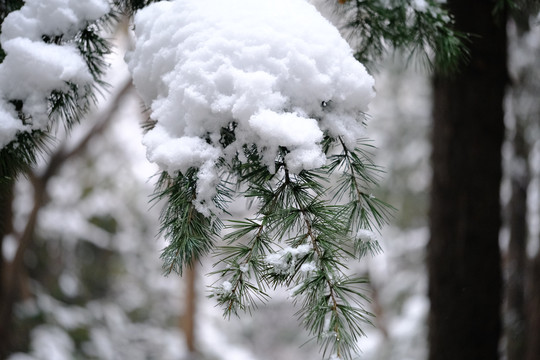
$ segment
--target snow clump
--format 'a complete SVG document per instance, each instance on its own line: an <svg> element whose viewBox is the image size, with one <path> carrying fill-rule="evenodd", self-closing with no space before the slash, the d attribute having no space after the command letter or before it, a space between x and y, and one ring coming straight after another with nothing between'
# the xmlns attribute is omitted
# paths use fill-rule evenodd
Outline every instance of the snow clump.
<svg viewBox="0 0 540 360"><path fill-rule="evenodd" d="M297 262L311 252L312 252L312 246L305 244L294 248L289 246L276 252L267 255L264 260L266 264L270 266L274 274L283 275L294 273ZM316 268L315 263L308 263L306 264L302 264L301 271L305 273L315 270Z"/></svg>
<svg viewBox="0 0 540 360"><path fill-rule="evenodd" d="M306 0L178 0L152 4L137 13L135 19L135 47L126 57L135 85L156 124L144 137L143 142L147 148L147 157L173 176L178 171L184 173L190 168L198 168L198 203L211 204L218 178L215 163L219 158L229 162L241 152L244 145L256 144L266 165L272 172L278 148L285 147L289 151L285 158L288 169L294 173L323 166L327 161L320 144L326 132L334 137L340 136L351 148L364 131L361 119L374 95L374 80L353 56L353 51L337 30ZM222 128L234 129L233 143L223 145Z"/></svg>
<svg viewBox="0 0 540 360"><path fill-rule="evenodd" d="M0 38L1 46L6 55L0 67L0 149L16 139L16 133L35 130L46 130L49 124L48 114L49 110L48 98L53 90L68 91L70 83L82 88L93 81L85 61L74 44L67 42L60 45L45 42L42 38L53 38L59 36L66 41L76 36L77 32L87 26L88 22L96 20L109 12L110 6L107 0L89 0L85 1L75 0L26 0L21 9L10 13L3 21ZM22 110L26 116L25 124L20 119L16 110ZM23 105L23 109L17 109L15 104L20 101Z"/></svg>
<svg viewBox="0 0 540 360"><path fill-rule="evenodd" d="M373 231L366 229L359 229L359 231L357 233L357 238L362 241L365 242L374 242L374 243L378 241L378 237L377 236Z"/></svg>

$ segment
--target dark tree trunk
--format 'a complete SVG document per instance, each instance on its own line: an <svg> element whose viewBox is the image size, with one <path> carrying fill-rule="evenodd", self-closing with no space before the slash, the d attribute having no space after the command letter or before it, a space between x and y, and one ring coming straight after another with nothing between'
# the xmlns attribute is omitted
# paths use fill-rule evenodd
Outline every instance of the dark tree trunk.
<svg viewBox="0 0 540 360"><path fill-rule="evenodd" d="M505 14L493 15L495 1L448 0L449 10L455 15L456 29L473 34L470 45L470 61L462 67L459 73L448 77L434 76L434 114L432 166L433 170L430 217L431 238L428 247L429 293L431 305L429 317L429 360L489 360L498 358L498 347L501 330L501 263L498 236L501 223L499 197L501 174L501 148L504 134L503 111L503 100L507 79Z"/></svg>
<svg viewBox="0 0 540 360"><path fill-rule="evenodd" d="M2 289L2 296L0 299L0 334L6 334L0 340L0 351L3 358L15 350L19 350L19 346L27 341L25 333L14 330L14 314L13 310L15 303L21 299L22 291L26 280L25 271L24 257L26 250L32 247L34 231L38 220L39 211L44 202L46 191L47 180L36 178L34 185L34 202L32 210L29 215L24 231L17 238L17 249L13 258L10 262L4 261L2 269L3 274ZM43 179L49 178L44 175Z"/></svg>
<svg viewBox="0 0 540 360"><path fill-rule="evenodd" d="M530 266L527 277L528 279L526 290L527 296L527 304L526 308L527 312L527 343L525 360L538 360L540 352L540 273L540 252L539 250L535 257L530 262Z"/></svg>
<svg viewBox="0 0 540 360"><path fill-rule="evenodd" d="M5 182L1 184L0 193L0 310L4 307L7 296L5 286L5 280L7 276L6 264L1 250L5 236L12 233L12 216L13 188L13 182ZM0 358L6 358L10 347L10 334L8 324L6 324L0 316Z"/></svg>

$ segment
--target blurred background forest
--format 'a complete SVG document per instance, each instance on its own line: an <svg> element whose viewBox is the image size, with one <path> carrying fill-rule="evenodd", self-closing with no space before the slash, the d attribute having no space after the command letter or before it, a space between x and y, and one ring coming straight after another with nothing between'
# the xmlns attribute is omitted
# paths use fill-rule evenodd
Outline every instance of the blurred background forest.
<svg viewBox="0 0 540 360"><path fill-rule="evenodd" d="M107 81L112 85L107 96L80 126L75 127L70 137L59 140L50 154L44 154L39 166L16 183L11 197L1 199L2 221L10 231L3 234L2 255L4 299L13 298L13 307L1 309L1 322L6 326L11 348L2 347L3 355L9 360L42 359L186 359L195 350L199 359L271 360L318 358L318 346L308 340L307 334L299 330L287 292L277 292L271 302L241 319L225 320L208 295L206 287L213 279L200 275L210 270L212 258L180 278L174 275L163 277L159 255L165 241L157 236L160 204L149 205L157 168L146 161L141 139L141 123L146 119L123 62L123 54L129 45L128 24L122 22L114 35L115 48ZM377 317L360 346L365 360L420 360L428 357L428 277L425 260L429 234L428 217L432 169L430 164L433 96L431 77L425 69L409 65L406 54L395 54L375 69L377 96L371 107L368 133L376 147L374 161L385 169L378 195L397 209L395 216L379 237L384 252L360 264L352 264L353 269L371 280L368 290L373 300L369 307ZM504 221L500 233L506 294L504 318L505 336L501 346L501 354L520 341L525 329L522 315L513 307L512 286L525 280L526 263L539 264L540 203L540 19L527 19L508 23L510 85L505 98L506 139L503 148L503 180L501 194ZM520 251L511 246L511 234L519 220L524 230ZM480 103L484 94L477 94Z"/></svg>

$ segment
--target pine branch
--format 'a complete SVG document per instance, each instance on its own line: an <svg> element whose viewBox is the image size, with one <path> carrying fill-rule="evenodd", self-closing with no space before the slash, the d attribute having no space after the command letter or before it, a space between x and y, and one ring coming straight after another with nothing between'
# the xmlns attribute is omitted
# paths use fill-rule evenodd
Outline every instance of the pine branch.
<svg viewBox="0 0 540 360"><path fill-rule="evenodd" d="M229 318L231 314L239 315L238 310L250 312L251 308L256 307L258 301L265 301L269 298L265 291L266 285L261 278L263 271L263 265L261 261L271 249L269 240L264 231L264 222L258 223L252 220L247 219L243 221L231 221L229 227L236 230L228 234L224 240L230 245L220 247L216 254L220 259L218 264L224 264L225 268L211 274L219 274L221 279L226 279L218 287L214 286L212 297L216 297L219 305L224 308L224 316ZM231 245L251 235L247 245ZM251 283L253 277L255 284Z"/></svg>
<svg viewBox="0 0 540 360"><path fill-rule="evenodd" d="M14 180L19 173L28 171L32 165L36 163L38 154L49 151L52 140L48 134L41 131L34 131L30 133L26 132L22 132L17 135L17 139L0 150L0 185L6 184Z"/></svg>
<svg viewBox="0 0 540 360"><path fill-rule="evenodd" d="M349 219L347 226L352 231L352 235L355 239L355 251L359 259L367 252L374 254L379 252L380 248L374 236L366 236L369 232L386 224L395 208L380 200L368 192L371 187L376 185L378 181L378 173L382 171L370 159L370 154L358 147L351 152L341 138L338 139L342 150L340 154L332 156L329 167L329 172L342 171L343 175L333 190L335 198L339 201L345 196L350 200L341 207L340 216ZM359 144L363 146L370 146L367 144Z"/></svg>
<svg viewBox="0 0 540 360"><path fill-rule="evenodd" d="M43 35L42 40L46 43L53 43L57 45L75 45L84 59L93 78L93 83L78 85L68 81L62 89L52 90L50 94L43 94L48 100L48 113L49 123L47 129L34 129L30 131L22 131L17 134L15 139L0 150L0 182L9 181L14 178L20 173L26 171L34 165L40 153L47 152L49 143L53 138L55 127L61 124L68 130L82 119L96 100L95 92L107 85L101 79L108 65L104 60L104 56L110 53L111 44L99 34L99 30L114 20L114 15L109 15L92 23L89 23L72 38L66 38L62 35L53 36ZM13 98L10 102L18 113L20 121L24 124L31 123L32 119L31 115L25 113L24 102ZM21 1L7 1L4 11L12 11L18 9L23 5ZM0 60L4 59L5 53L0 50ZM7 13L2 13L2 21Z"/></svg>
<svg viewBox="0 0 540 360"><path fill-rule="evenodd" d="M191 168L185 175L178 173L174 178L165 172L161 174L153 201L164 199L166 203L160 217L162 227L160 232L170 241L169 245L163 249L161 257L164 261L164 273L169 274L173 271L181 275L184 267L193 265L194 261L207 254L213 247L213 238L219 230L221 224L216 219L212 219L201 214L195 207L194 201L196 197L196 169Z"/></svg>
<svg viewBox="0 0 540 360"><path fill-rule="evenodd" d="M362 292L361 286L368 280L347 275L347 265L350 260L377 253L380 248L370 229L381 226L390 214L388 206L368 193L369 189L377 183L379 169L370 159L369 144L361 144L351 151L340 138L334 139L326 136L324 150L329 154L337 147L342 149L340 153L329 156L330 162L325 167L293 174L289 170L285 160L288 150L281 147L276 156L275 167L271 173L263 163L256 145L245 147L244 160L236 158L233 166L224 169L231 172L229 176L238 179L236 190L256 207L254 218L229 221L227 227L231 232L224 237L226 244L215 249L214 253L218 260L215 266L220 268L212 273L220 278L211 288L212 295L223 309L225 317L251 311L257 304L268 300L266 288L282 286L292 288L294 303L300 306L297 314L302 324L317 340L325 355L330 353L339 358L350 359L357 350L357 339L364 335L363 324L371 324L371 314L362 306L369 299ZM189 190L170 189L170 195L183 193L184 200L171 207L171 199L161 224L170 228L169 237L178 236L164 252L166 263L177 271L191 259L200 256L204 253L191 254L197 245L211 252L207 234L198 239L181 236L186 230L175 228L173 224L179 223L189 227L185 212L193 206L195 179L191 179ZM334 175L338 177L337 185L329 184L327 179ZM175 182L195 175L194 169L192 174L180 175ZM211 237L218 237L218 232L212 232Z"/></svg>
<svg viewBox="0 0 540 360"><path fill-rule="evenodd" d="M161 232L170 241L162 255L167 273L174 271L181 273L183 268L209 252L218 257L213 274L219 278L210 289L226 317L250 310L268 299L267 288L286 287L294 293L294 301L300 308L297 313L301 322L322 347L324 354L337 358L350 359L357 350L357 340L364 335L363 327L370 322L371 315L362 305L368 300L361 289L366 280L350 274L347 267L350 262L380 249L372 230L377 229L387 221L390 211L384 203L371 195L379 170L371 160L365 144L349 149L337 134L346 135L344 127L351 128L350 135L361 133L363 105L349 109L347 97L332 86L332 99L314 100L295 94L282 93L287 102L284 109L275 109L273 104L263 105L254 113L247 109L241 118L236 118L238 101L227 105L207 98L213 117L189 115L190 126L175 124L174 128L157 118L149 136L163 130L179 140L179 146L195 143L203 149L194 151L200 158L189 163L202 168L161 175L155 198L167 201L161 217ZM400 46L411 45L410 33L402 34L391 28L394 24L402 29L411 25L406 8L391 0L391 6L384 6L382 1L355 1L364 6L363 13L353 12L369 46L366 56L372 51L381 55L386 51L388 38ZM230 221L226 227L229 232L223 239L226 243L214 248L214 242L222 236L216 222L227 214L227 198L245 198L252 214L241 220ZM146 36L154 36L154 31L141 31L139 41L141 48L135 51L132 65L146 64ZM287 122L294 120L311 131L304 137L289 128ZM227 90L224 98L238 91L240 98L251 99L252 89L246 97L237 88ZM372 80L353 59L352 63L369 84ZM216 48L219 62L231 55ZM184 168L186 163L175 159L169 167ZM212 80L207 86L217 94L222 92ZM345 57L350 60L350 48L342 41ZM179 25L190 24L189 11ZM208 183L219 182L217 193L212 195L214 188ZM147 66L138 74L145 78L149 74ZM157 99L170 99L160 89ZM193 131L194 121L200 121L200 130ZM164 71L163 76L177 75L176 71ZM201 23L205 23L204 7L201 7ZM364 94L371 94L371 86L366 86ZM230 73L233 80L237 75L236 68ZM147 105L157 98L148 96ZM198 189L198 173L203 186ZM178 87L172 83L166 85L170 89ZM360 117L355 125L351 124L356 116ZM179 44L173 43L170 50L176 49ZM154 117L159 117L158 110L154 109ZM151 22L141 21L150 28ZM275 128L267 124L275 121ZM296 104L297 99L307 104Z"/></svg>
<svg viewBox="0 0 540 360"><path fill-rule="evenodd" d="M427 1L424 9L416 8L413 1L349 0L340 2L336 6L336 10L345 21L343 29L348 35L355 48L355 57L361 62L369 67L374 66L385 54L393 49L399 49L406 53L410 54L409 59L421 59L421 63L432 69L442 73L454 73L462 63L468 61L468 51L466 46L468 35L452 29L453 21L450 15L438 1Z"/></svg>
<svg viewBox="0 0 540 360"><path fill-rule="evenodd" d="M350 359L353 351L357 351L357 339L364 334L360 326L361 322L369 322L366 316L367 312L361 307L351 306L348 300L348 294L362 295L351 287L364 281L347 277L340 268L346 268L339 258L350 258L352 254L346 251L347 246L335 239L325 242L326 234L345 234L349 231L346 227L342 229L335 224L340 224L339 219L331 214L329 219L324 219L323 213L319 211L312 211L318 208L308 208L304 203L306 196L302 196L300 192L294 192L294 204L299 210L303 223L307 240L314 252L315 266L319 277L315 278L325 285L320 284L304 288L296 292L296 296L301 295L306 299L301 309L298 313L309 331L317 336L317 341L322 344L324 356L329 350L339 358ZM291 182L290 178L286 170L286 181ZM325 306L321 306L321 299L326 299ZM319 327L328 320L328 327ZM326 216L333 213L327 212ZM313 220L317 218L317 224Z"/></svg>
<svg viewBox="0 0 540 360"><path fill-rule="evenodd" d="M154 2L162 1L160 0L115 0L114 2L116 7L123 13L129 16L132 16L136 11L145 7Z"/></svg>

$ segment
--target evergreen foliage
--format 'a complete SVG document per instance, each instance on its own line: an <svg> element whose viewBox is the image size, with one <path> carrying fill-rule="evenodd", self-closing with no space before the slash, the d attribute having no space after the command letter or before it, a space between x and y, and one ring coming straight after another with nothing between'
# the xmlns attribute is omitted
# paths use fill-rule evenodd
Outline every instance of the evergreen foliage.
<svg viewBox="0 0 540 360"><path fill-rule="evenodd" d="M299 307L297 315L305 327L320 343L325 353L348 359L357 351L357 339L363 335L362 324L369 323L371 315L363 306L362 301L369 300L362 292L362 286L367 280L348 271L347 264L368 254L376 254L380 248L371 229L376 231L388 218L392 208L372 195L369 190L376 184L377 175L380 170L369 158L369 144L361 141L355 149L349 149L342 140L325 136L324 149L329 159L328 166L295 174L290 172L284 160L288 150L283 147L275 162L274 170L261 163L261 156L255 144L245 147L243 156L238 155L231 164L221 163L223 172L221 188L214 200L220 208L225 209L231 196L242 196L250 200L254 209L254 216L226 222L227 234L222 245L214 247L220 234L221 222L217 214L207 217L198 212L193 204L195 196L196 168L172 178L166 174L162 174L156 199L168 199L162 215L162 230L171 243L163 252L166 272L176 271L181 273L183 268L211 252L218 258L215 272L221 279L212 287L212 295L222 307L226 317L248 311L268 299L267 289L282 286L291 289L294 303ZM227 143L224 136L234 136L234 130L224 129L223 145Z"/></svg>
<svg viewBox="0 0 540 360"><path fill-rule="evenodd" d="M299 320L321 347L325 357L349 359L358 351L357 341L364 334L363 326L370 323L372 314L363 306L368 299L361 287L367 280L347 270L350 262L381 250L375 235L391 215L392 207L372 195L371 190L376 187L380 170L370 159L371 144L360 140L356 148L349 148L342 139L326 135L322 145L328 161L325 166L295 174L289 171L284 159L289 150L281 147L272 169L263 164L261 152L257 144L249 144L230 163L221 158L216 165L220 168L222 181L214 201L224 214L202 215L194 206L197 169L192 168L185 174L162 174L155 200L165 199L166 203L161 219L162 232L171 240L162 255L166 274L175 271L181 274L183 267L189 266L202 257L212 253L218 259L213 274L220 277L210 290L226 317L252 311L259 304L268 300L268 289L283 286L291 291ZM345 26L355 45L356 59L371 65L391 47L408 50L421 56L429 66L449 72L455 70L466 53L463 43L465 36L451 30L451 19L438 2L428 1L427 9L415 9L411 2L350 0L330 4L347 19ZM253 215L242 219L233 219L226 211L228 202L239 197L245 197L252 206ZM225 149L235 138L235 127L233 122L222 130L220 143ZM220 241L223 218L230 218L224 223L225 234ZM438 55L432 60L431 51Z"/></svg>
<svg viewBox="0 0 540 360"><path fill-rule="evenodd" d="M162 0L116 0L115 3L119 10L124 13L128 15L133 15L136 11L145 7L154 2L160 1Z"/></svg>
<svg viewBox="0 0 540 360"><path fill-rule="evenodd" d="M216 219L211 219L198 212L195 208L194 202L196 195L196 169L191 169L185 174L178 173L173 178L165 172L162 173L158 183L159 190L156 194L155 199L168 198L168 204L164 207L161 215L162 225L162 233L169 239L170 243L163 251L161 256L164 261L167 273L174 271L181 274L184 267L190 265L196 259L209 252L213 245L212 238L218 234L220 227L220 222Z"/></svg>
<svg viewBox="0 0 540 360"><path fill-rule="evenodd" d="M325 357L349 359L358 351L357 341L364 334L363 326L370 323L372 315L363 306L368 300L361 287L367 280L347 270L350 262L381 251L375 235L388 219L393 208L370 193L377 184L379 169L370 159L371 144L361 140L355 148L349 148L343 140L326 135L322 145L328 160L326 166L293 174L287 167L285 157L290 150L283 146L275 159L273 169L262 163L262 151L257 144L248 144L229 162L222 158L215 164L221 171L221 181L214 202L222 214L203 215L195 208L197 169L192 168L184 174L162 174L154 200L166 200L161 219L161 231L170 241L162 254L165 272L175 271L181 274L183 269L209 253L217 257L214 274L220 277L211 290L226 317L252 311L259 304L268 300L268 289L282 286L288 288L297 307L299 320L320 345ZM415 8L412 1L405 1L352 0L335 2L331 5L345 20L344 29L350 36L355 47L355 57L363 63L372 64L382 57L389 48L405 49L422 58L429 66L450 72L456 69L466 52L463 43L465 35L451 30L451 18L438 2L428 1L425 8ZM251 204L252 216L234 220L226 211L228 202L242 196ZM225 149L235 138L235 121L221 131L220 145ZM224 218L230 219L222 224Z"/></svg>
<svg viewBox="0 0 540 360"><path fill-rule="evenodd" d="M452 28L453 20L450 14L445 10L440 1L429 0L423 1L409 0L405 1L397 0L384 1L378 0L341 0L335 10L345 19L343 27L354 44L356 49L355 57L361 62L368 65L372 65L390 49L398 49L410 54L410 58L417 57L427 66L441 72L448 72L456 71L459 65L467 59L467 51L465 46L468 34L464 34L456 31Z"/></svg>
<svg viewBox="0 0 540 360"><path fill-rule="evenodd" d="M109 27L116 19L115 13L111 13L103 18L88 24L73 37L66 37L59 35L53 37L46 34L41 35L44 43L53 43L58 45L69 44L75 45L87 65L94 82L81 88L78 84L67 83L67 90L53 90L48 96L48 107L49 127L46 131L38 130L27 132L19 132L14 140L0 150L0 185L10 182L20 173L25 171L36 163L39 153L48 151L50 143L53 139L52 132L56 126L62 125L68 130L82 119L96 100L96 92L107 86L101 79L108 65L104 58L111 50L111 44L103 36L100 31ZM14 106L23 125L32 120L24 111L24 102L18 99L9 99ZM17 10L24 4L20 1L7 1L2 3L2 22L9 12ZM5 55L4 51L0 47L0 62L4 59Z"/></svg>
<svg viewBox="0 0 540 360"><path fill-rule="evenodd" d="M221 180L213 201L220 213L201 214L195 206L197 169L191 168L185 173L161 173L153 201L165 200L166 204L161 215L161 233L169 239L169 245L162 251L165 273L180 272L202 257L212 253L218 258L214 274L220 277L211 291L227 317L249 311L268 299L267 289L283 286L290 288L300 321L322 347L324 355L350 359L357 350L357 340L363 333L363 326L370 323L372 315L363 306L368 299L361 288L367 280L348 270L349 262L380 251L375 235L389 218L392 207L372 195L380 170L370 159L371 145L363 139L352 149L341 139L326 135L322 145L329 162L320 168L293 173L289 170L284 159L290 149L282 147L271 169L263 163L261 152L257 144L249 144L230 161L221 158L215 165L221 171ZM356 58L366 64L373 64L391 47L405 49L421 56L429 64L438 69L454 70L466 53L463 43L465 35L451 30L452 19L437 1L428 0L426 9L414 8L415 1L341 0L331 4L346 20L344 27L354 45ZM83 89L71 83L68 91L54 91L48 96L50 125L49 130L19 133L17 139L2 149L0 155L0 182L11 181L17 173L36 162L37 153L46 150L51 137L50 132L56 124L62 124L68 129L82 118L95 99L96 90L105 85L101 80L106 64L104 56L110 52L110 45L98 32L115 17L111 16L89 24L73 38L43 36L43 42L59 44L70 43L75 44L88 66L95 83ZM249 200L253 214L242 219L231 219L223 224L223 218L233 218L227 211L227 204L239 197ZM119 10L130 15L155 1L149 0L120 0L114 2ZM232 121L229 127L222 129L220 143L225 149L235 138L235 125ZM10 12L22 6L22 1L0 1L1 20ZM21 120L25 123L24 105L20 100L12 99ZM5 55L0 48L0 62ZM430 52L436 53L433 61Z"/></svg>

